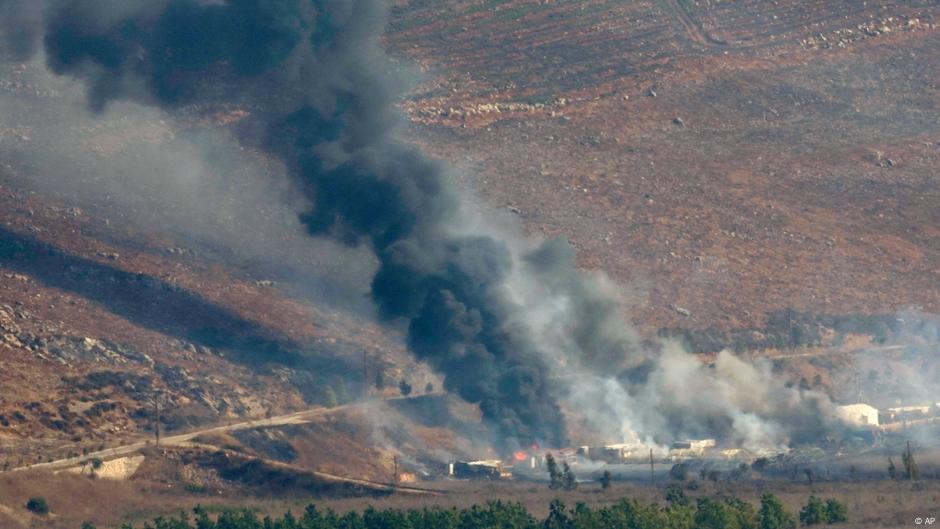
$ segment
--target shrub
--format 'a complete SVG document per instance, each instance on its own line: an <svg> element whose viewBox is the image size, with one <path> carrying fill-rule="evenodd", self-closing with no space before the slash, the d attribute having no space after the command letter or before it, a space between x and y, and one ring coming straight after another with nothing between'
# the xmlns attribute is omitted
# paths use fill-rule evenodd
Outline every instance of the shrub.
<svg viewBox="0 0 940 529"><path fill-rule="evenodd" d="M685 481L688 476L688 468L686 464L682 463L678 463L671 468L669 474L670 478L677 481Z"/></svg>
<svg viewBox="0 0 940 529"><path fill-rule="evenodd" d="M549 474L550 482L549 487L554 490L562 487L562 474L558 467L557 463L551 453L547 453L546 456L546 466Z"/></svg>
<svg viewBox="0 0 940 529"><path fill-rule="evenodd" d="M578 486L576 478L568 463L564 461L563 466L562 483L564 490L569 491L575 490Z"/></svg>
<svg viewBox="0 0 940 529"><path fill-rule="evenodd" d="M399 387L400 393L404 396L409 396L412 391L412 386L403 378L399 383Z"/></svg>
<svg viewBox="0 0 940 529"><path fill-rule="evenodd" d="M602 475L600 479L600 484L601 482L602 489L606 490L610 488L612 479L611 471L605 470Z"/></svg>
<svg viewBox="0 0 940 529"><path fill-rule="evenodd" d="M46 515L49 511L49 507L47 501L42 497L31 497L27 502L25 506L27 510L28 510L38 515Z"/></svg>
<svg viewBox="0 0 940 529"><path fill-rule="evenodd" d="M826 508L829 524L848 522L847 508L845 504L833 498L826 499Z"/></svg>
<svg viewBox="0 0 940 529"><path fill-rule="evenodd" d="M805 526L829 523L828 511L824 502L814 495L811 495L807 503L799 513L800 523Z"/></svg>
<svg viewBox="0 0 940 529"><path fill-rule="evenodd" d="M95 457L91 459L91 465L94 470L96 470L100 469L103 464L103 462L100 458L96 457Z"/></svg>
<svg viewBox="0 0 940 529"><path fill-rule="evenodd" d="M793 516L787 512L777 497L771 493L764 493L761 498L760 517L760 529L795 529L796 522Z"/></svg>
<svg viewBox="0 0 940 529"><path fill-rule="evenodd" d="M679 484L671 484L665 488L665 500L671 505L689 505L689 500Z"/></svg>

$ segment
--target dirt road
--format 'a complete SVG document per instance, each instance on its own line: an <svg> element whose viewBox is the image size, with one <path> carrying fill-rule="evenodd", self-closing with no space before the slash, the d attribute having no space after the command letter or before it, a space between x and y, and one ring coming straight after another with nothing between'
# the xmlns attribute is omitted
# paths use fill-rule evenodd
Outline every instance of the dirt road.
<svg viewBox="0 0 940 529"><path fill-rule="evenodd" d="M257 419L222 425L160 438L160 446L177 446L190 441L199 436L205 434L229 432L253 428L307 423L318 417L366 405L376 401L363 401L330 408L317 407L288 414L261 419ZM43 463L39 463L11 469L11 471L20 471L30 469L56 470L75 466L94 458L99 458L103 459L123 456L135 453L144 448L153 444L153 440L149 438L141 441L109 448L75 457L65 458ZM413 397L392 397L381 400L386 401L402 400Z"/></svg>

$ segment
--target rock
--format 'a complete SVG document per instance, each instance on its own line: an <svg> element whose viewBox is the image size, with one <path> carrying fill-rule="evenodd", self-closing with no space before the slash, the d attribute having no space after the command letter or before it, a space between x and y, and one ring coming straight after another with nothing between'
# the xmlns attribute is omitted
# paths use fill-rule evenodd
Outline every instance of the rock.
<svg viewBox="0 0 940 529"><path fill-rule="evenodd" d="M671 121L675 124L681 127L685 127L685 123L681 117L676 117Z"/></svg>
<svg viewBox="0 0 940 529"><path fill-rule="evenodd" d="M656 98L657 96L657 94L655 90L651 88L647 93L649 97Z"/></svg>
<svg viewBox="0 0 940 529"><path fill-rule="evenodd" d="M259 281L255 281L255 285L261 287L272 287L278 284L274 281L270 280L257 280Z"/></svg>
<svg viewBox="0 0 940 529"><path fill-rule="evenodd" d="M691 315L690 311L684 308L677 306L676 305L675 310L676 312L685 317L690 317Z"/></svg>

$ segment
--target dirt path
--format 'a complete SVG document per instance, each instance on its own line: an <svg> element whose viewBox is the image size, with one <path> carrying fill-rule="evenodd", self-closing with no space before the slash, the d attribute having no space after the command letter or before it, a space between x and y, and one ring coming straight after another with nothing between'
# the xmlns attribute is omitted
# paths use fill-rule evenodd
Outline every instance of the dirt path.
<svg viewBox="0 0 940 529"><path fill-rule="evenodd" d="M674 17L682 27L689 38L699 44L706 46L727 46L727 42L713 37L704 29L699 21L688 10L681 2L681 0L664 0L667 9L673 13Z"/></svg>
<svg viewBox="0 0 940 529"><path fill-rule="evenodd" d="M217 426L160 438L160 446L176 446L188 442L201 435L205 434L229 432L253 428L308 423L319 417L363 406L376 401L363 401L330 408L318 407L278 416L262 419L258 419ZM148 438L145 440L109 448L79 456L59 459L44 463L39 463L11 469L13 472L17 471L37 469L56 470L78 465L93 458L111 458L123 456L134 453L152 444L152 440ZM392 397L383 399L384 402L402 400L415 397Z"/></svg>

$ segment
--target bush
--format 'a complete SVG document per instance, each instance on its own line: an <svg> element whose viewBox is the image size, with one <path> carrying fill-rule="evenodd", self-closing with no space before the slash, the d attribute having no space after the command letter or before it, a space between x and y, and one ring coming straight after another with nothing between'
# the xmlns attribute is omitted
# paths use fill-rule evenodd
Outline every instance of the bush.
<svg viewBox="0 0 940 529"><path fill-rule="evenodd" d="M605 470L602 475L600 479L601 487L605 490L609 489L611 485L612 477L611 473L607 470Z"/></svg>
<svg viewBox="0 0 940 529"><path fill-rule="evenodd" d="M94 470L96 470L100 469L103 464L103 462L100 458L96 457L95 457L91 459L91 465Z"/></svg>
<svg viewBox="0 0 940 529"><path fill-rule="evenodd" d="M824 502L814 495L811 495L807 503L800 512L799 516L801 525L805 526L829 523L828 511Z"/></svg>
<svg viewBox="0 0 940 529"><path fill-rule="evenodd" d="M678 463L671 468L669 473L669 477L674 480L679 481L685 481L688 476L688 468L686 464L682 463Z"/></svg>
<svg viewBox="0 0 940 529"><path fill-rule="evenodd" d="M27 510L34 513L38 515L44 515L49 512L49 508L48 504L44 498L40 497L31 497L27 502L25 506Z"/></svg>
<svg viewBox="0 0 940 529"><path fill-rule="evenodd" d="M410 395L412 391L412 386L403 378L399 383L399 388L401 395L406 396Z"/></svg>
<svg viewBox="0 0 940 529"><path fill-rule="evenodd" d="M578 486L576 478L568 463L564 461L563 466L562 483L564 490L569 491L576 490Z"/></svg>
<svg viewBox="0 0 940 529"><path fill-rule="evenodd" d="M776 496L770 493L764 493L761 498L760 517L760 529L796 529L796 522L794 518L790 513L786 511L782 504Z"/></svg>
<svg viewBox="0 0 940 529"><path fill-rule="evenodd" d="M665 488L665 500L671 505L683 505L681 506L689 505L689 500L679 484L671 484Z"/></svg>
<svg viewBox="0 0 940 529"><path fill-rule="evenodd" d="M828 523L830 524L848 522L847 508L845 504L833 498L831 498L826 500L826 509L828 517Z"/></svg>

